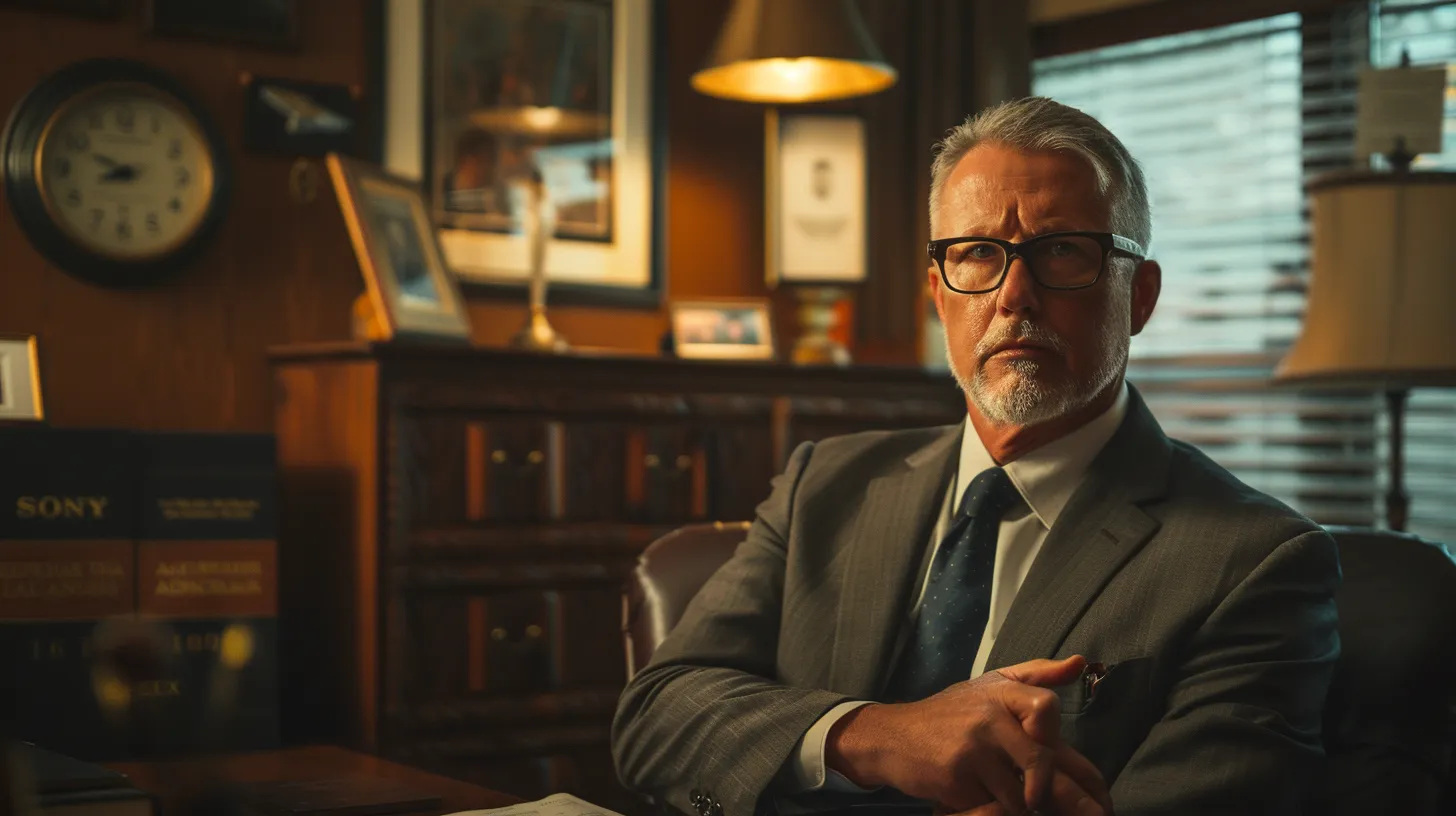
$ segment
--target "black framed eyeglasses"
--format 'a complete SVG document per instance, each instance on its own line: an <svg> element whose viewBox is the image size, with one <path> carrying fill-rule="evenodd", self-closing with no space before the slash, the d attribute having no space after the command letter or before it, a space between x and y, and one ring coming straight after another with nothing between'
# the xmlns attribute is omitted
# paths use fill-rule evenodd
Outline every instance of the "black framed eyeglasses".
<svg viewBox="0 0 1456 816"><path fill-rule="evenodd" d="M1057 290L1074 290L1090 287L1099 280L1111 255L1116 252L1139 261L1146 258L1146 252L1137 242L1111 232L1070 231L1045 234L1019 243L983 236L968 236L931 240L928 245L929 256L938 266L945 285L953 291L964 294L980 294L994 291L1002 285L1012 260L1018 257L1025 261L1035 281L1042 287Z"/></svg>

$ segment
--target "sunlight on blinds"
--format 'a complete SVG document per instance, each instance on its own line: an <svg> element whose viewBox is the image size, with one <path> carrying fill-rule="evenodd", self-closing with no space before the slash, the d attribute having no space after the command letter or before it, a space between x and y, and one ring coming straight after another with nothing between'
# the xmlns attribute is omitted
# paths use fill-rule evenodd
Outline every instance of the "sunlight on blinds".
<svg viewBox="0 0 1456 816"><path fill-rule="evenodd" d="M1098 118L1125 143L1147 172L1153 206L1152 254L1164 268L1162 295L1150 325L1132 344L1133 357L1220 353L1253 353L1285 348L1296 336L1302 311L1307 256L1301 137L1301 19L1296 13L1035 61L1033 91L1079 108Z"/></svg>

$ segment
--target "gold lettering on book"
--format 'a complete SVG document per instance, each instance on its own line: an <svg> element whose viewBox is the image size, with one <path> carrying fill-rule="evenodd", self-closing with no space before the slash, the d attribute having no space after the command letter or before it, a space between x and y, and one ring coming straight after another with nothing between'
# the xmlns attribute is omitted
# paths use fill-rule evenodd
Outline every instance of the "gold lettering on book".
<svg viewBox="0 0 1456 816"><path fill-rule="evenodd" d="M121 597L122 580L125 574L124 568L115 562L93 561L87 562L18 561L0 563L0 599L115 598Z"/></svg>
<svg viewBox="0 0 1456 816"><path fill-rule="evenodd" d="M142 698L157 697L173 697L180 696L180 685L178 680L150 680L137 682L133 687L137 696Z"/></svg>
<svg viewBox="0 0 1456 816"><path fill-rule="evenodd" d="M255 499L224 498L158 498L158 506L163 518L171 521L195 520L253 521L262 505Z"/></svg>
<svg viewBox="0 0 1456 816"><path fill-rule="evenodd" d="M16 518L29 519L39 518L49 520L64 518L82 518L103 519L109 500L106 496L64 496L46 495L44 496L19 496L16 501Z"/></svg>
<svg viewBox="0 0 1456 816"><path fill-rule="evenodd" d="M160 596L173 597L214 596L246 596L263 594L262 577L264 573L263 564L258 560L244 561L186 561L160 562L155 571L156 580L155 593Z"/></svg>

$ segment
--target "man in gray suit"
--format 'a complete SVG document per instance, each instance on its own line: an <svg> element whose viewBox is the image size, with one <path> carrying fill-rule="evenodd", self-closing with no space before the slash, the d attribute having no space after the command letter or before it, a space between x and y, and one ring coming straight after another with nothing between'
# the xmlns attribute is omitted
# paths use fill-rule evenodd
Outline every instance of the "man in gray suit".
<svg viewBox="0 0 1456 816"><path fill-rule="evenodd" d="M623 693L614 727L615 760L624 783L700 816L746 816L784 797L890 789L948 812L999 813L1241 814L1297 812L1321 757L1321 711L1339 648L1333 594L1341 578L1334 542L1309 519L1243 484L1193 448L1167 438L1125 375L1129 341L1149 321L1160 290L1161 268L1145 256L1151 230L1145 179L1125 147L1095 119L1048 99L1026 99L989 109L951 132L939 147L932 171L929 284L945 328L952 371L967 396L968 420L955 427L857 434L797 448L733 558L703 588L671 635Z"/></svg>

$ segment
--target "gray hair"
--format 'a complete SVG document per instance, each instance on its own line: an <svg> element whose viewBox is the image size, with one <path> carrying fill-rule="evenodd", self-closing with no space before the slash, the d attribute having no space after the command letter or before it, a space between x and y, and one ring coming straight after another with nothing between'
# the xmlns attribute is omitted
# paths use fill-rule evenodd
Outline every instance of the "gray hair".
<svg viewBox="0 0 1456 816"><path fill-rule="evenodd" d="M1108 204L1112 230L1148 248L1151 240L1151 208L1143 171L1122 142L1097 120L1080 110L1044 97L1030 97L996 105L968 118L964 123L951 130L936 146L932 165L929 204L931 226L935 229L936 213L944 184L960 160L972 149L980 144L991 143L1025 151L1069 151L1086 160L1096 174L1100 193Z"/></svg>

